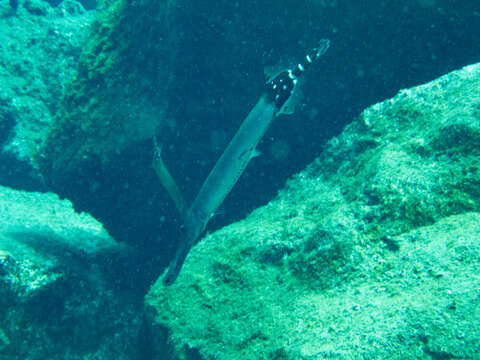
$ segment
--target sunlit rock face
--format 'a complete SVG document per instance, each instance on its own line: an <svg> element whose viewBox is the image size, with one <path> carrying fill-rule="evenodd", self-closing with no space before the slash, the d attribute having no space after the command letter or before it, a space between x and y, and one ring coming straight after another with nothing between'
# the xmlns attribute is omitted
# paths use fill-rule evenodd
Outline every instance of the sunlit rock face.
<svg viewBox="0 0 480 360"><path fill-rule="evenodd" d="M338 136L329 141L319 158L292 179L272 202L256 210L245 219L206 236L190 253L176 282L170 286L164 286L160 277L146 297L146 307L157 353L170 355L170 359L304 359L337 358L400 359L429 356L471 358L478 352L479 306L480 204L480 92L480 63L455 71L424 85L401 91L393 98L369 107Z"/></svg>
<svg viewBox="0 0 480 360"><path fill-rule="evenodd" d="M125 299L114 295L118 280L116 272L118 259L127 257L126 248L113 240L100 223L85 213L79 214L74 211L71 202L59 199L57 195L50 193L31 193L0 187L0 306L2 310L0 317L0 358L5 359L77 359L88 354L106 359L132 359L137 351L131 339L136 337L141 321L141 315L127 310ZM116 352L120 341L123 343L121 354Z"/></svg>

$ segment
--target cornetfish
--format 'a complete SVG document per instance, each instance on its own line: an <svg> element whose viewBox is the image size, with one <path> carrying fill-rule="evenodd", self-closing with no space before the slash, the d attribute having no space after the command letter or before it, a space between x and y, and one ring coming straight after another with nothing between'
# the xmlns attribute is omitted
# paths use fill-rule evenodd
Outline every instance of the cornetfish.
<svg viewBox="0 0 480 360"><path fill-rule="evenodd" d="M306 55L303 62L298 63L295 68L282 71L267 81L261 97L242 123L240 127L207 177L191 206L185 211L184 201L178 198L178 191L168 189L168 185L164 184L161 176L160 179L174 200L184 218L184 222L174 259L170 264L162 283L166 285L172 284L176 279L190 250L198 240L204 231L208 222L234 186L256 152L256 147L274 119L287 108L298 83L298 79L311 64L326 52L329 47L329 40L323 38L316 47ZM158 172L168 172L160 159L156 159L161 164L154 166ZM178 204L182 204L180 209Z"/></svg>

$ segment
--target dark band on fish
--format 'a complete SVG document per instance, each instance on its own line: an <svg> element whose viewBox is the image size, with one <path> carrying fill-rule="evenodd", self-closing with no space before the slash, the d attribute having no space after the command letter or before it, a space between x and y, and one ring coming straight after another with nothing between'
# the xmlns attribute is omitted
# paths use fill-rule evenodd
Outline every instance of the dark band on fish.
<svg viewBox="0 0 480 360"><path fill-rule="evenodd" d="M298 77L310 67L312 63L326 52L330 43L328 39L322 39L317 47L311 50L305 57L305 61L298 63L294 69L290 70L285 70L266 83L266 89L267 95L275 104L275 105L279 111L285 104L293 93L298 80Z"/></svg>

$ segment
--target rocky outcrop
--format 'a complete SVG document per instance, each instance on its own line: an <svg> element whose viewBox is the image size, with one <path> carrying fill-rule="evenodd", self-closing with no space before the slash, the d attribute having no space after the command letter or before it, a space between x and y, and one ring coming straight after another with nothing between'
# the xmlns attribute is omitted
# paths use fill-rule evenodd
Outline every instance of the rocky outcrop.
<svg viewBox="0 0 480 360"><path fill-rule="evenodd" d="M152 138L157 127L162 123L165 104L165 93L169 80L169 74L165 68L175 53L171 44L175 35L162 39L161 35L168 29L173 30L174 25L168 18L170 5L166 3L161 5L154 2L142 1L133 3L124 1L103 1L96 18L89 31L90 36L83 49L79 62L78 75L71 84L56 116L38 159L42 170L53 184L59 183L58 177L75 171L86 161L94 161L98 159L104 162L110 161L113 155L121 153L130 145Z"/></svg>
<svg viewBox="0 0 480 360"><path fill-rule="evenodd" d="M147 295L146 306L158 354L169 354L169 359L363 359L474 358L479 351L479 309L480 202L480 63L455 71L425 85L401 91L393 98L369 107L337 137L329 141L321 156L306 169L291 179L275 200L256 210L244 220L208 235L192 250L176 283L166 288L160 278Z"/></svg>
<svg viewBox="0 0 480 360"><path fill-rule="evenodd" d="M129 312L124 298L118 297L114 291L117 279L113 276L115 259L127 257L126 249L111 238L100 223L87 214L75 213L69 201L61 200L54 194L28 193L0 187L0 308L0 359L79 359L88 354L95 357L118 359L133 359L139 351L135 347L142 318L141 313Z"/></svg>
<svg viewBox="0 0 480 360"><path fill-rule="evenodd" d="M76 75L77 63L83 42L87 34L87 30L93 18L93 13L85 11L79 3L73 0L66 0L56 8L50 7L47 2L39 0L21 0L15 11L7 0L0 3L0 103L0 184L24 189L37 190L43 187L42 182L32 165L32 157L36 154L58 108L69 82Z"/></svg>

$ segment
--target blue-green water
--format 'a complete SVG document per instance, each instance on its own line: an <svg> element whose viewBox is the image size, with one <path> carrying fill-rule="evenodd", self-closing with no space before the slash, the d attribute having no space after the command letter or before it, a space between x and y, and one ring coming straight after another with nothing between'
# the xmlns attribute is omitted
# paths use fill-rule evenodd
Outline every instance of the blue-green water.
<svg viewBox="0 0 480 360"><path fill-rule="evenodd" d="M17 266L3 265L0 277L30 284L25 278L29 264L51 275L52 269L45 265L51 256L68 286L56 281L31 303L16 299L12 280L2 282L2 307L8 309L0 318L0 359L113 358L114 332L127 343L124 358L152 357L149 325L140 331L143 315L142 299L173 257L183 222L152 168L154 134L162 139L164 160L190 205L201 185L242 122L262 94L266 80L277 71L293 67L320 38L330 38L330 50L307 72L295 114L278 116L257 147L261 155L254 158L207 227L208 234L244 218L255 209L270 202L292 177L322 155L327 141L340 134L346 125L356 121L366 107L394 96L400 90L422 84L480 59L480 4L472 0L354 1L350 0L262 1L119 1L49 2L38 0L0 1L0 186L27 191L53 192L71 200L76 210L89 213L102 223L113 239L129 248L126 254L87 256L79 249L68 250L68 257L40 246L35 249L47 259L13 257ZM446 123L444 132L430 148L417 139L410 144L420 157L467 156L474 155L476 130ZM463 162L464 177L450 194L453 205L443 198L436 206L449 215L478 210L475 194L477 167L470 157ZM111 328L105 326L97 331L105 337L97 343L92 340L99 334L87 336L90 324L76 330L80 316L70 316L79 306L68 296L74 282L86 283L87 295L80 290L77 295L86 302L83 315L93 306L97 317L112 320L112 312L104 311L106 302L125 317L124 330L120 320ZM403 216L406 223L416 219L422 226L436 221L429 197L418 196L418 208L426 210L419 215L401 197L372 195L377 189L372 187L368 200L393 207L381 220ZM393 222L390 229L365 229L366 243L383 242L397 248L391 237L399 225ZM358 147L344 145L352 152L335 161L348 161L383 137L381 131L376 138L358 141ZM278 231L283 240L293 237L287 230L298 212L309 214L310 208L302 202ZM258 257L276 264L277 258L296 251L280 244L274 255L260 251ZM46 235L25 237L25 230L14 229L21 246L32 246ZM25 351L33 333L43 326L45 341L35 339L38 353ZM438 349L425 352L433 359L454 358L451 353ZM355 179L366 167L363 161L348 175ZM68 337L75 338L71 357L66 356ZM109 293L95 303L96 288ZM51 316L38 316L44 306L51 310ZM457 167L452 169L446 179L457 179ZM364 214L361 208L357 213L374 220L377 213ZM233 274L219 266L225 280ZM25 327L24 335L17 335L13 329ZM349 201L364 201L348 192ZM305 267L318 269L315 259ZM410 120L416 112L401 115ZM50 302L51 293L62 294ZM296 265L288 269L303 273ZM93 267L93 273L78 270ZM441 152L447 142L450 150ZM139 342L143 351L134 350Z"/></svg>

